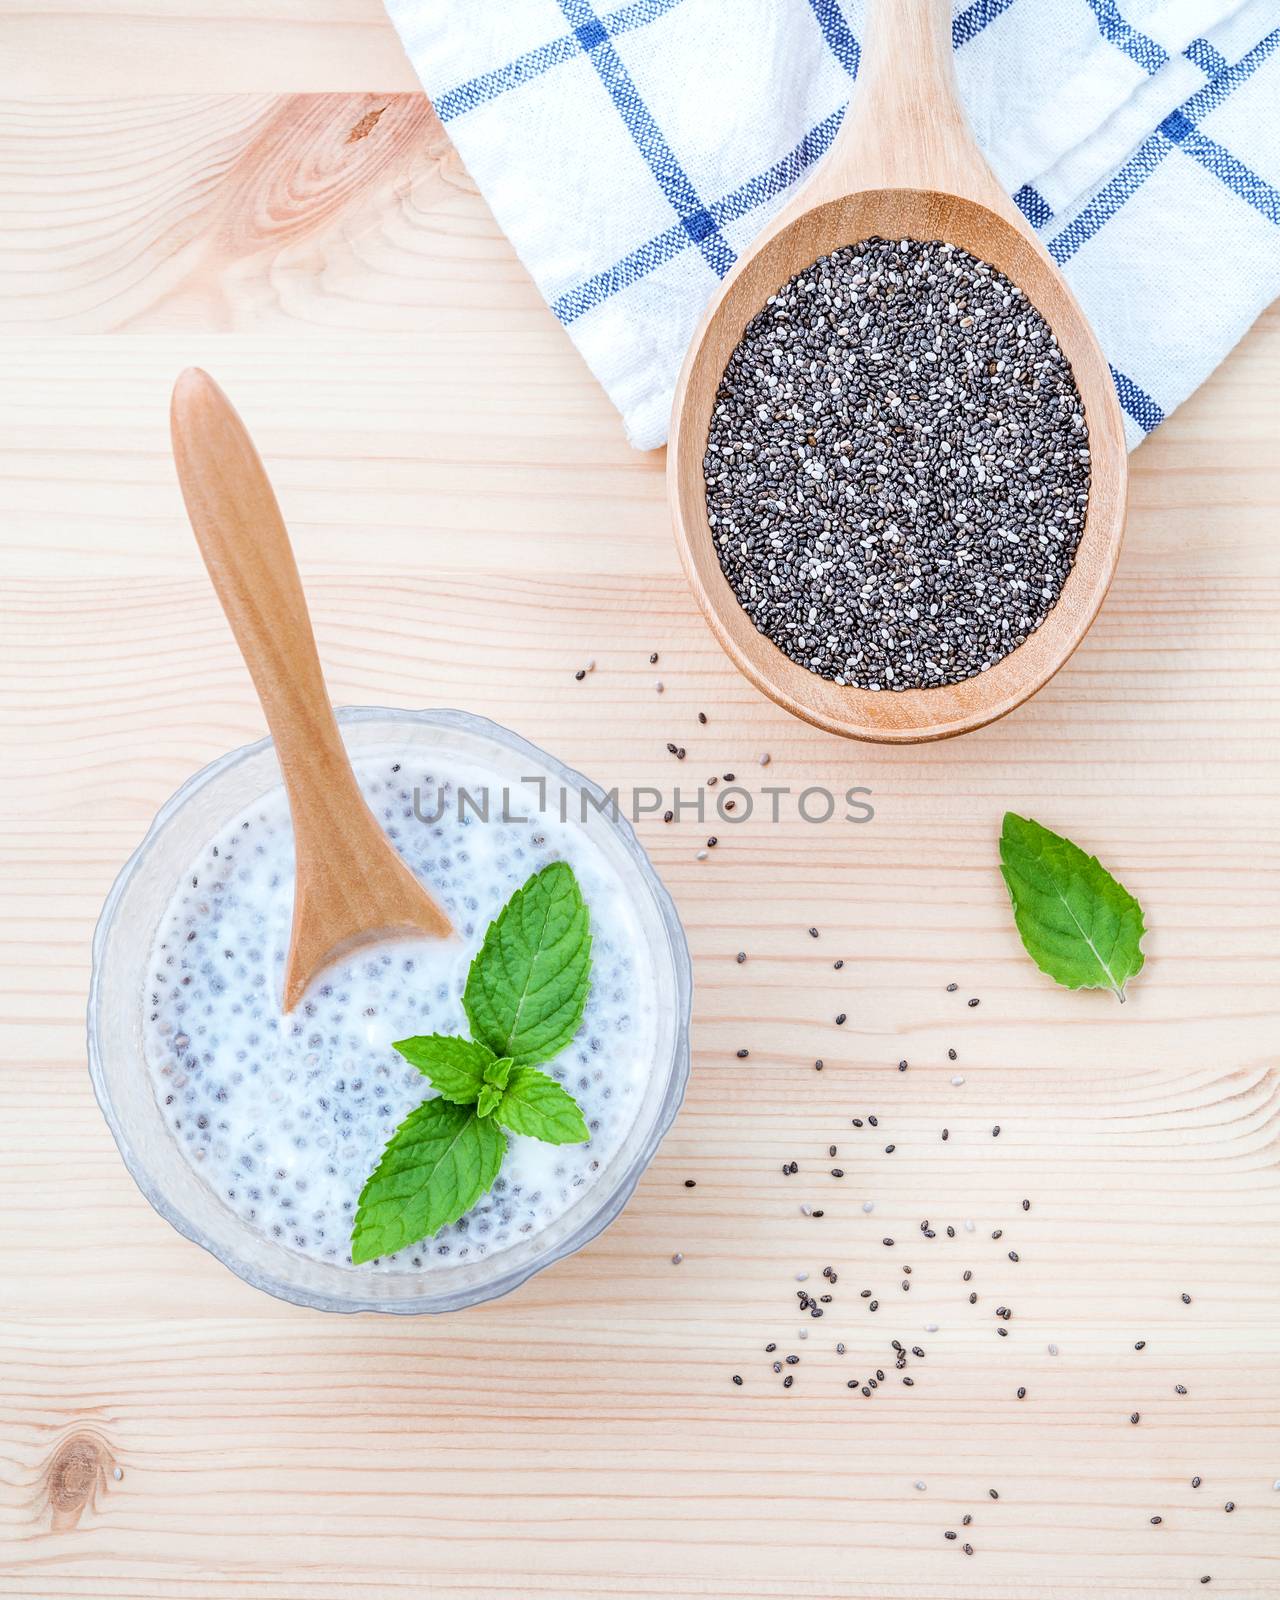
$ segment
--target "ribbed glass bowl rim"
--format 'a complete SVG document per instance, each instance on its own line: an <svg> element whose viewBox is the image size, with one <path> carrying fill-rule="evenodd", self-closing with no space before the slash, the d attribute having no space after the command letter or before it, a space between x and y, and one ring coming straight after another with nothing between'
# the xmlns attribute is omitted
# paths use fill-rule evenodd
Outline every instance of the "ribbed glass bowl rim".
<svg viewBox="0 0 1280 1600"><path fill-rule="evenodd" d="M184 781L156 813L145 834L116 877L94 928L87 1012L87 1047L89 1072L95 1096L130 1175L154 1210L182 1235L204 1249L248 1284L277 1298L309 1309L345 1313L372 1312L394 1315L438 1314L484 1303L510 1293L529 1278L584 1248L617 1218L626 1205L683 1103L690 1073L692 966L685 934L676 907L629 822L620 809L607 817L646 880L668 940L677 982L675 1039L665 1096L653 1128L602 1208L546 1255L502 1272L471 1290L428 1293L392 1304L373 1299L343 1298L308 1291L238 1261L230 1251L211 1240L169 1200L134 1149L116 1115L98 1039L99 1000L104 954L114 931L116 909L125 889L168 823L208 782L274 746L269 736L215 758ZM559 783L586 791L597 805L607 800L599 786L540 747L492 719L456 708L416 709L374 706L342 706L334 709L340 726L391 719L482 733L544 765Z"/></svg>

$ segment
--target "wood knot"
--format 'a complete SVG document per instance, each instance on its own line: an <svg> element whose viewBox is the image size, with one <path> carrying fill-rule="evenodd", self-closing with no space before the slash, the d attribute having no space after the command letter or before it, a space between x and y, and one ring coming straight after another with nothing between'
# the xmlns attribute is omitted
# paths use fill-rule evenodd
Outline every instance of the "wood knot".
<svg viewBox="0 0 1280 1600"><path fill-rule="evenodd" d="M345 142L348 144L358 142L368 136L374 129L387 107L385 105L365 113L354 125L349 131Z"/></svg>
<svg viewBox="0 0 1280 1600"><path fill-rule="evenodd" d="M109 1455L98 1439L87 1433L78 1433L70 1436L60 1444L49 1465L47 1476L49 1503L57 1519L65 1521L75 1520L93 1496L95 1491L104 1480Z"/></svg>

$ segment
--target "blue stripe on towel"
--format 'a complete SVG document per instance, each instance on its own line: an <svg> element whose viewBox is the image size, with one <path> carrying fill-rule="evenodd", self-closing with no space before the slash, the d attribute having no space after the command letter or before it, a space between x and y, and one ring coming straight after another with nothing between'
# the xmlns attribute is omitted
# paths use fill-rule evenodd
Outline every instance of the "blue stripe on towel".
<svg viewBox="0 0 1280 1600"><path fill-rule="evenodd" d="M1135 28L1123 17L1115 0L1087 0L1101 34L1147 72L1152 75L1168 63L1169 58L1165 50L1155 41Z"/></svg>
<svg viewBox="0 0 1280 1600"><path fill-rule="evenodd" d="M1164 413L1156 402L1126 375L1118 371L1113 365L1109 367L1121 407L1148 433L1154 430L1164 419Z"/></svg>
<svg viewBox="0 0 1280 1600"><path fill-rule="evenodd" d="M843 118L843 107L810 131L787 156L710 206L713 218L721 225L739 219L787 188L828 149ZM556 316L567 325L599 303L643 277L686 248L690 240L679 225L652 239L605 271L590 278L559 297L551 307Z"/></svg>
<svg viewBox="0 0 1280 1600"><path fill-rule="evenodd" d="M541 75L552 68L579 55L583 49L576 32L545 43L517 57L505 66L483 74L446 92L434 102L434 108L442 122L447 122ZM609 37L617 37L647 24L678 6L683 0L635 0L599 18Z"/></svg>
<svg viewBox="0 0 1280 1600"><path fill-rule="evenodd" d="M1280 198L1276 190L1223 147L1198 132L1197 124L1255 72L1280 44L1280 29L1276 29L1233 65L1225 67L1170 114L1062 232L1047 242L1047 249L1061 266L1137 191L1170 151L1178 147L1223 181L1238 196L1272 219Z"/></svg>
<svg viewBox="0 0 1280 1600"><path fill-rule="evenodd" d="M589 0L560 0L560 7L614 103L624 123L662 191L680 219L684 228L717 276L724 277L737 258L678 161L644 101Z"/></svg>
<svg viewBox="0 0 1280 1600"><path fill-rule="evenodd" d="M860 62L860 45L845 21L837 0L809 0L809 5L826 42L836 59L851 77L856 77Z"/></svg>

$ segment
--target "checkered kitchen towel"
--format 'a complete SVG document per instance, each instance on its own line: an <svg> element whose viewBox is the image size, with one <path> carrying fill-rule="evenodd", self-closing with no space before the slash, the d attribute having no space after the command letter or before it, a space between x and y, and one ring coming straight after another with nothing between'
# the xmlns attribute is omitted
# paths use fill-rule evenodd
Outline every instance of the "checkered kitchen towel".
<svg viewBox="0 0 1280 1600"><path fill-rule="evenodd" d="M834 138L859 66L864 0L511 0L386 0L412 61L461 156L545 297L618 408L636 447L660 445L683 352L712 289ZM952 30L961 92L986 156L1071 282L1109 357L1132 446L1200 383L1280 290L1280 0L956 0Z"/></svg>

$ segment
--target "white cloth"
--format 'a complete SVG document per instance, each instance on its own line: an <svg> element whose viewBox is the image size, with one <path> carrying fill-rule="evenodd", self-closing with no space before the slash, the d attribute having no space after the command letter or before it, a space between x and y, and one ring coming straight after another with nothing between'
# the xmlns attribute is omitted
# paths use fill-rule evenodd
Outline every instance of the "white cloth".
<svg viewBox="0 0 1280 1600"><path fill-rule="evenodd" d="M622 415L633 444L646 449L664 441L675 378L697 319L715 285L833 138L857 72L863 0L487 0L386 0L412 61L461 156L527 268ZM1280 289L1280 0L957 0L952 26L960 88L978 138L994 169L1059 262L1093 323L1114 372L1131 445L1137 443L1207 376Z"/></svg>

